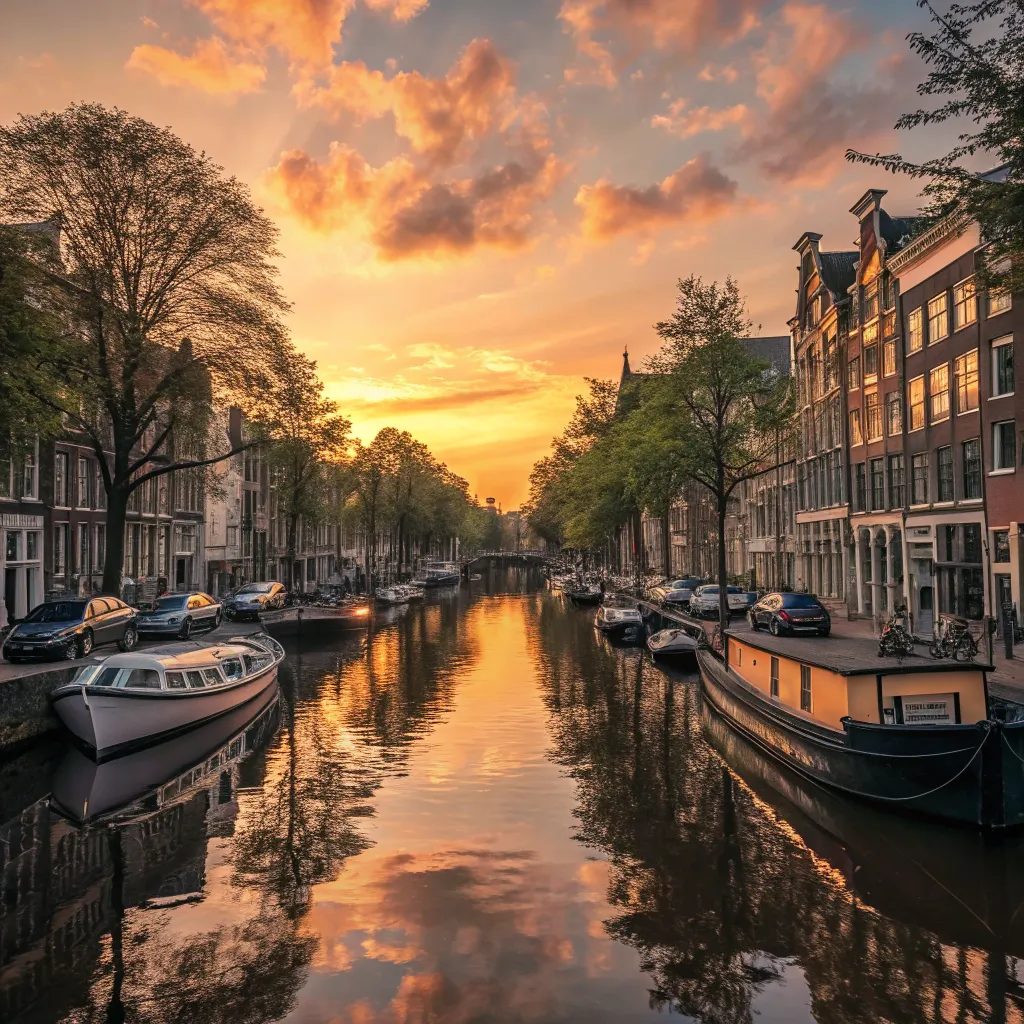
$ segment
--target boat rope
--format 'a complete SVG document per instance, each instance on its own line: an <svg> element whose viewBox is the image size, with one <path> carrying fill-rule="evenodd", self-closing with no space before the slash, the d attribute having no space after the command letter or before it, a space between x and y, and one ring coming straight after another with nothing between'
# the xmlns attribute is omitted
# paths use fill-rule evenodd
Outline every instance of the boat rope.
<svg viewBox="0 0 1024 1024"><path fill-rule="evenodd" d="M1009 743L1005 733L1006 732L1001 733L1003 742L1012 755L1024 765L1024 759L1013 748Z"/></svg>
<svg viewBox="0 0 1024 1024"><path fill-rule="evenodd" d="M889 802L902 802L921 799L931 795L949 786L965 773L977 758L989 736L990 727L987 723L979 723L983 726L984 732L981 740L973 754L964 766L953 776L945 782L927 791L914 795L899 797L892 797L875 794L857 793L868 798ZM858 793L855 790L848 791Z"/></svg>

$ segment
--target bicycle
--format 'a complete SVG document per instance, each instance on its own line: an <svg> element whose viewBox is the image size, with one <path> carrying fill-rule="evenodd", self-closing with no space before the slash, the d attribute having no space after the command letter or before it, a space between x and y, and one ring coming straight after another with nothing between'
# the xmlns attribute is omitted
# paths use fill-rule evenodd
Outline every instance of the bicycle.
<svg viewBox="0 0 1024 1024"><path fill-rule="evenodd" d="M935 638L929 647L929 652L933 658L939 659L950 657L955 661L959 661L962 655L964 662L971 662L977 657L979 650L977 641L971 632L966 620L954 619L945 621L939 636Z"/></svg>
<svg viewBox="0 0 1024 1024"><path fill-rule="evenodd" d="M878 657L894 657L901 661L904 657L915 653L914 639L904 624L904 619L900 609L897 609L884 625L879 638Z"/></svg>

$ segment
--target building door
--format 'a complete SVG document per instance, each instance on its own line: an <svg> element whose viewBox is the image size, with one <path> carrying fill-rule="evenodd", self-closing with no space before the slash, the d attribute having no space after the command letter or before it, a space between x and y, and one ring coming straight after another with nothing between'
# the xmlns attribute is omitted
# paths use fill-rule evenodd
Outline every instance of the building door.
<svg viewBox="0 0 1024 1024"><path fill-rule="evenodd" d="M17 569L13 568L6 568L4 576L4 597L6 609L6 620L7 624L11 623L16 617L16 595Z"/></svg>
<svg viewBox="0 0 1024 1024"><path fill-rule="evenodd" d="M1013 606L1012 596L1011 579L1010 575L997 574L995 578L995 594L996 602L993 611L998 621L1000 634L1002 636L1006 613L1005 609Z"/></svg>
<svg viewBox="0 0 1024 1024"><path fill-rule="evenodd" d="M178 557L175 561L175 590L180 591L184 589L186 585L186 558Z"/></svg>

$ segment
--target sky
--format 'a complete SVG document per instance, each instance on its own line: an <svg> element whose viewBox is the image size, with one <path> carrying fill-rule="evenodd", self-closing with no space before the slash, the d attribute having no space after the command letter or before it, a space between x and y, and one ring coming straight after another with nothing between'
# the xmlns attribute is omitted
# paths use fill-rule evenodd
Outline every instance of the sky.
<svg viewBox="0 0 1024 1024"><path fill-rule="evenodd" d="M288 323L298 348L317 360L321 377L364 441L388 424L409 431L469 482L472 492L514 509L526 498L530 468L565 424L587 377L618 378L626 346L635 369L658 347L652 324L672 313L677 278L735 276L762 334L783 334L794 310L797 260L791 246L805 230L822 232L824 249L851 249L857 226L848 209L868 187L889 188L884 206L896 216L917 209L916 183L844 161L846 147L922 156L940 140L891 130L898 113L917 107L914 86L924 75L904 36L927 23L912 0L849 3L749 0L0 0L0 120L94 100L169 126L248 185L281 230L281 284L293 307Z"/></svg>

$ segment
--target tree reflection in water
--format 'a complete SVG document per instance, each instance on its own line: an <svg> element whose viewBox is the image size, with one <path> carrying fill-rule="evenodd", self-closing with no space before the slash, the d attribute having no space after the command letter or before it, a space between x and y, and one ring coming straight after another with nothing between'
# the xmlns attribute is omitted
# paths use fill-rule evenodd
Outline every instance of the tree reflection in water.
<svg viewBox="0 0 1024 1024"><path fill-rule="evenodd" d="M540 611L540 633L555 758L578 783L577 839L607 852L612 865L607 897L618 912L604 923L608 933L639 951L643 969L652 976L651 1006L692 1016L707 1024L751 1024L759 994L795 968L802 972L810 992L810 1012L818 1023L1006 1021L1003 992L1015 962L982 951L944 943L927 929L892 919L862 904L840 872L810 851L787 821L736 778L702 737L700 699L696 677L674 677L652 666L639 651L616 650L595 637L588 618L577 616L569 629L562 608L550 603Z"/></svg>

